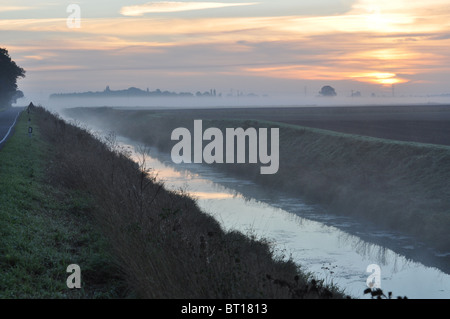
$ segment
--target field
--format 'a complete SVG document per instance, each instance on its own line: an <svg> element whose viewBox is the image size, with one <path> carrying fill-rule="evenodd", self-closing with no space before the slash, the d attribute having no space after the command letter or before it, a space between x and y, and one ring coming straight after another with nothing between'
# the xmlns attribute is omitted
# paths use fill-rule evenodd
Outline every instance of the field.
<svg viewBox="0 0 450 319"><path fill-rule="evenodd" d="M450 145L450 105L416 105L412 106L400 105L398 106L371 106L349 107L275 107L253 108L233 108L232 110L223 108L213 109L179 109L175 111L177 116L204 119L223 119L228 118L248 120L248 119L272 121L328 130L345 133L375 137L386 139L445 145ZM165 114L174 115L173 111L160 111Z"/></svg>

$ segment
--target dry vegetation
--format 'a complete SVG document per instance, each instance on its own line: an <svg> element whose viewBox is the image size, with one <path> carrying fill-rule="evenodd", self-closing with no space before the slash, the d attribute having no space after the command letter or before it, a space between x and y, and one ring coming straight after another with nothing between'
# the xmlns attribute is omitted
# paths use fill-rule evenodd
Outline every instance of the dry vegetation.
<svg viewBox="0 0 450 319"><path fill-rule="evenodd" d="M269 243L235 232L225 233L212 217L200 211L194 200L184 194L167 191L153 176L129 159L111 135L102 142L88 131L69 124L42 108L37 108L37 115L41 134L55 149L53 160L49 163L48 172L53 184L65 188L82 191L91 197L96 206L89 210L111 246L115 260L133 291L141 298L342 298L343 294L334 287L328 287L300 271L298 266L289 260L277 258Z"/></svg>

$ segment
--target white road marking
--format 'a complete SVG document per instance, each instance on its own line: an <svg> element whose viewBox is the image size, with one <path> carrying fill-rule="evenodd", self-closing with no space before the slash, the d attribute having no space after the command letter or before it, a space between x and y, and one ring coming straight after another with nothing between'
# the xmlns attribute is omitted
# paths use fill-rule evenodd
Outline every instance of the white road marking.
<svg viewBox="0 0 450 319"><path fill-rule="evenodd" d="M6 140L15 124L19 115L20 115L21 111L19 111L13 123L10 127L4 138L0 141L0 145L1 144Z"/></svg>

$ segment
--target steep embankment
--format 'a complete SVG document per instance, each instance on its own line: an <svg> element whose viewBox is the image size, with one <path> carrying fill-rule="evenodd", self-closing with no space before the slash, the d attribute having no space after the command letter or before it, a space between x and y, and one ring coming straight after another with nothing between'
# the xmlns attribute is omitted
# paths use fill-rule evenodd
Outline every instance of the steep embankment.
<svg viewBox="0 0 450 319"><path fill-rule="evenodd" d="M217 127L223 130L227 127L280 127L280 168L276 175L259 175L259 165L233 164L218 164L217 168L251 178L270 188L287 191L300 196L314 203L320 203L332 211L369 220L385 227L412 235L434 247L446 250L450 245L450 237L448 232L450 222L450 147L408 142L401 142L346 134L279 123L247 120L217 120L211 119L203 121L203 127ZM188 118L185 111L182 117L173 112L115 110L106 108L97 109L78 109L68 110L69 115L150 145L155 145L168 152L176 142L170 140L171 132L178 127L185 127L193 131L193 118Z"/></svg>
<svg viewBox="0 0 450 319"><path fill-rule="evenodd" d="M323 281L316 281L298 270L298 266L291 261L276 257L269 243L235 232L225 233L212 217L200 211L194 200L182 193L169 192L151 175L124 154L112 135L103 140L96 139L88 132L72 125L38 107L39 126L42 135L53 148L53 160L49 165L48 175L53 184L61 188L88 194L94 204L89 214L107 239L113 254L115 263L120 269L120 274L126 278L130 288L140 297L147 298L339 298L344 296L337 289L324 286Z"/></svg>

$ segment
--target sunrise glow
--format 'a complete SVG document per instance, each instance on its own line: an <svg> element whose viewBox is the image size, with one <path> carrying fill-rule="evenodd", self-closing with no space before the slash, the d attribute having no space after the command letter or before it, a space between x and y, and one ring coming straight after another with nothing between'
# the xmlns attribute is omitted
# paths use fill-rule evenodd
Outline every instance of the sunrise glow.
<svg viewBox="0 0 450 319"><path fill-rule="evenodd" d="M128 1L114 1L107 5L102 1L80 2L82 27L77 29L68 28L66 6L54 0L38 6L34 1L25 0L20 2L6 1L0 5L0 29L3 33L1 46L8 48L17 62L30 71L22 83L25 90L41 91L44 85L57 91L84 90L103 87L107 84L119 87L136 85L159 86L184 90L213 86L225 91L237 87L248 91L257 89L261 92L284 92L309 85L318 88L326 84L334 84L349 93L353 86L363 85L368 92L383 91L385 87L394 84L401 85L405 92L441 93L449 91L450 75L450 8L447 1L439 0L426 2L401 0L393 1L356 0L345 5L326 0L309 7L292 0L277 1L276 5L269 1L246 2L150 1L146 3L135 3ZM61 82L61 70L67 71L65 81Z"/></svg>

